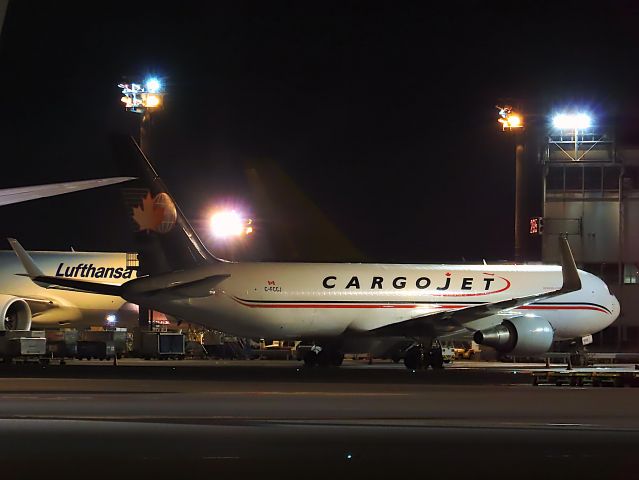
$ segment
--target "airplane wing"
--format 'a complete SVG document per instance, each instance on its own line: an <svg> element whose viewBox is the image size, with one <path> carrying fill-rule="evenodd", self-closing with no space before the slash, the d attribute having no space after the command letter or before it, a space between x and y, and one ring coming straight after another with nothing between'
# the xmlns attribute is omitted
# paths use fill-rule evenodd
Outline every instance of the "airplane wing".
<svg viewBox="0 0 639 480"><path fill-rule="evenodd" d="M433 335L433 332L442 332L448 334L471 330L465 325L471 321L501 313L506 315L514 309L542 300L580 290L581 282L571 250L565 235L559 237L563 283L561 288L552 291L495 302L469 306L465 308L434 313L387 325L370 331L369 333L382 336L397 335L412 337L427 336ZM512 312L512 316L518 316L517 312Z"/></svg>
<svg viewBox="0 0 639 480"><path fill-rule="evenodd" d="M26 297L22 295L14 293L7 293L7 294L21 299L25 301L29 305L32 314L34 318L42 313L50 310L54 308L60 308L60 305L56 303L52 300L48 298L42 297L38 297L30 296Z"/></svg>
<svg viewBox="0 0 639 480"><path fill-rule="evenodd" d="M48 197L89 189L120 183L134 179L134 177L115 177L109 178L59 183L3 189L0 189L0 206L12 204L40 198Z"/></svg>

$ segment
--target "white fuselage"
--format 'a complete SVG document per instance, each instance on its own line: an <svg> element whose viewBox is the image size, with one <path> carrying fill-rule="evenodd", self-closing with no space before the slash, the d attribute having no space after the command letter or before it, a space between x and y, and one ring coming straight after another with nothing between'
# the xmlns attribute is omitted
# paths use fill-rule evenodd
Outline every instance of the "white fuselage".
<svg viewBox="0 0 639 480"><path fill-rule="evenodd" d="M137 322L137 314L134 308L129 309L125 308L126 301L120 297L97 295L60 289L45 289L33 283L28 277L24 276L24 268L13 251L0 251L0 293L26 299L33 311L33 328L56 328L62 325L77 327L97 325L106 325L106 315L115 314L119 325ZM126 269L126 253L85 252L31 252L32 256L45 274L77 278L102 283L121 284L135 277L136 273Z"/></svg>
<svg viewBox="0 0 639 480"><path fill-rule="evenodd" d="M236 335L255 338L302 338L313 339L339 336L346 332L366 332L384 326L437 312L459 309L480 303L490 303L557 290L562 284L561 268L557 266L529 265L435 265L260 263L220 263L183 272L196 278L229 273L228 278L219 283L210 296L183 298L161 293L144 302L147 306L182 319ZM582 284L581 290L521 307L507 313L543 317L553 326L556 340L584 336L601 330L613 322L619 314L619 304L602 280L586 272L579 271ZM501 323L503 316L493 315L463 325L471 329L481 329ZM446 325L438 325L439 333L446 333Z"/></svg>

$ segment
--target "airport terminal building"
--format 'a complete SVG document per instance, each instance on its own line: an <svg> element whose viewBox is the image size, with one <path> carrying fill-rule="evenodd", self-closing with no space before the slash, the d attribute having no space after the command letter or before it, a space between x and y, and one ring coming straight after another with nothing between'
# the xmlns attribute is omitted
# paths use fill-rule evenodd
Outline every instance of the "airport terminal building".
<svg viewBox="0 0 639 480"><path fill-rule="evenodd" d="M638 352L639 347L639 148L618 142L613 128L599 128L595 126L580 130L547 130L537 156L542 167L541 260L545 263L555 263L559 258L557 235L566 232L578 267L597 275L603 279L621 303L621 315L613 325L594 336L593 349Z"/></svg>

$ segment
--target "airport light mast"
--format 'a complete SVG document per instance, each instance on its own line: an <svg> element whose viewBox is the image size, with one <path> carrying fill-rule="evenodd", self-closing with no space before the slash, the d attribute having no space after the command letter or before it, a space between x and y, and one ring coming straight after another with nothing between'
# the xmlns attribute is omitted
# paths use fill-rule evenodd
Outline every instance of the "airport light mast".
<svg viewBox="0 0 639 480"><path fill-rule="evenodd" d="M515 136L516 147L515 148L515 214L514 229L515 251L515 259L519 262L522 258L522 252L523 248L522 239L523 234L522 230L525 226L523 220L524 187L523 184L524 180L523 175L524 167L523 163L524 159L524 147L521 133L525 129L524 116L510 105L505 105L496 107L499 111L498 123L500 123L503 131Z"/></svg>
<svg viewBox="0 0 639 480"><path fill-rule="evenodd" d="M122 94L121 101L125 106L126 111L136 114L141 116L139 136L139 143L142 151L148 158L151 152L150 143L150 133L152 114L163 107L165 91L161 80L156 77L149 77L142 83L124 83L118 84ZM141 329L152 329L153 325L153 311L139 305L139 325ZM144 272L144 267L141 263L138 268L138 273L142 275L148 272Z"/></svg>
<svg viewBox="0 0 639 480"><path fill-rule="evenodd" d="M135 83L122 83L117 86L121 89L122 96L121 100L124 104L127 111L141 115L140 131L139 136L141 149L148 157L150 154L150 148L149 139L152 114L163 107L165 91L162 83L157 77L149 77L143 84Z"/></svg>

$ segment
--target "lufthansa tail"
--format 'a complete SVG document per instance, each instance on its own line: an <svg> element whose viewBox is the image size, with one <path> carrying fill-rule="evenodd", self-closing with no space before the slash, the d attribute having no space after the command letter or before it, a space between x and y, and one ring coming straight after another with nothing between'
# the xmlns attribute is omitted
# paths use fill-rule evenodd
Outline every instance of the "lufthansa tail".
<svg viewBox="0 0 639 480"><path fill-rule="evenodd" d="M139 255L141 275L152 275L188 269L222 261L210 253L173 199L164 183L149 160L132 138L114 137L112 141L116 158L129 171L133 170L140 179L134 187L123 188L122 191L132 226L135 232L135 238Z"/></svg>

